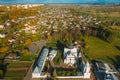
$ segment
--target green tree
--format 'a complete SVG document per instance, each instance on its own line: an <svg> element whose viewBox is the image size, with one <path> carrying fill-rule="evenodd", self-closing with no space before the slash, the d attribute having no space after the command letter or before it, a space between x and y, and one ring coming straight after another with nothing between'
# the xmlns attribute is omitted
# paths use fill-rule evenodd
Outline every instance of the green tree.
<svg viewBox="0 0 120 80"><path fill-rule="evenodd" d="M57 75L56 68L55 70L54 68L53 74L56 78Z"/></svg>
<svg viewBox="0 0 120 80"><path fill-rule="evenodd" d="M55 68L53 72L52 80L56 80L57 75L56 70Z"/></svg>
<svg viewBox="0 0 120 80"><path fill-rule="evenodd" d="M3 72L4 71L0 70L0 78L4 77L3 76Z"/></svg>
<svg viewBox="0 0 120 80"><path fill-rule="evenodd" d="M31 54L27 51L29 50L22 50L20 57L21 60L24 60L25 57L30 55Z"/></svg>

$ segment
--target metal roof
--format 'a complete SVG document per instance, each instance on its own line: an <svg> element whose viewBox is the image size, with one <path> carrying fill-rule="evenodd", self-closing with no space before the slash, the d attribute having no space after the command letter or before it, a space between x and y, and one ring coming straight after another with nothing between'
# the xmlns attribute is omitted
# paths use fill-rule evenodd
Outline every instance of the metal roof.
<svg viewBox="0 0 120 80"><path fill-rule="evenodd" d="M41 54L38 59L37 62L37 63L33 72L34 73L41 73L42 70L44 66L44 61L45 63L49 50L46 48L44 48L40 54Z"/></svg>
<svg viewBox="0 0 120 80"><path fill-rule="evenodd" d="M96 66L100 69L101 69L105 70L105 66L104 63L99 61L100 62L96 62Z"/></svg>

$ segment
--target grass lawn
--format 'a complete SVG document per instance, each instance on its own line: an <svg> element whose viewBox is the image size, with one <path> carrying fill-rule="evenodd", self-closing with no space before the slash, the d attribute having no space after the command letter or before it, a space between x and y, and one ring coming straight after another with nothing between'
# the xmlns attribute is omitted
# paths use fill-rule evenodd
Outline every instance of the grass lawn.
<svg viewBox="0 0 120 80"><path fill-rule="evenodd" d="M87 46L86 50L87 54L90 59L92 58L93 59L100 59L107 62L113 63L114 59L116 61L117 60L116 57L119 56L120 58L120 51L112 45L96 37L91 37L93 36L87 38L86 48Z"/></svg>
<svg viewBox="0 0 120 80"><path fill-rule="evenodd" d="M22 80L23 76L24 77L32 63L33 62L25 62L21 61L23 62L19 61L13 61L15 62L11 62L8 66L7 71L5 76L5 80Z"/></svg>
<svg viewBox="0 0 120 80"><path fill-rule="evenodd" d="M112 42L112 44L118 48L119 47L120 48L120 30L118 29L119 30L116 29L111 31L113 31L114 38ZM120 26L119 27L120 29ZM120 50L120 49L119 49L119 50Z"/></svg>
<svg viewBox="0 0 120 80"><path fill-rule="evenodd" d="M118 38L117 38L111 43L118 48L120 51L120 39Z"/></svg>

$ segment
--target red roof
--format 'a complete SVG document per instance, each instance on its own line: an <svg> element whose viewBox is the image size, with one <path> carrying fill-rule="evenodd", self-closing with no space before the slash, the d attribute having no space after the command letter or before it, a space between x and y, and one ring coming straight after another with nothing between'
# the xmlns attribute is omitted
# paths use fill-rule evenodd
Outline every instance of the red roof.
<svg viewBox="0 0 120 80"><path fill-rule="evenodd" d="M51 74L48 72L46 72L45 75L47 75L47 76Z"/></svg>

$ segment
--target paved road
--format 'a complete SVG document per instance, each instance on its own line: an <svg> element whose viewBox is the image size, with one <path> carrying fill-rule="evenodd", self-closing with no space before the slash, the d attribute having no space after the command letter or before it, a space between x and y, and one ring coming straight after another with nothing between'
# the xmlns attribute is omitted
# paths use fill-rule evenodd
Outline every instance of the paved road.
<svg viewBox="0 0 120 80"><path fill-rule="evenodd" d="M39 50L44 46L46 45L46 41L45 40L42 40L34 42L32 44L28 46L29 51L32 55L33 54L37 52L37 50Z"/></svg>

